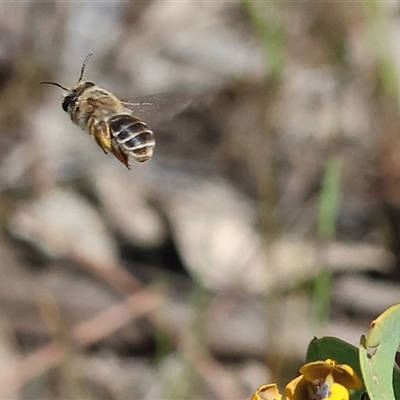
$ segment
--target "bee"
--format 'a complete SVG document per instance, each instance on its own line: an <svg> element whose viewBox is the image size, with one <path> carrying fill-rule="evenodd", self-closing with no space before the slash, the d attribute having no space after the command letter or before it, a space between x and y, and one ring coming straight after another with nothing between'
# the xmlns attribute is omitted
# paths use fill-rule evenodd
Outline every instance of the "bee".
<svg viewBox="0 0 400 400"><path fill-rule="evenodd" d="M160 113L164 109L164 114L174 114L182 110L191 102L187 96L181 96L174 100L167 94L133 99L129 101L123 101L107 90L96 85L92 81L83 81L83 75L88 62L93 53L89 53L83 63L78 81L74 87L70 89L56 82L44 81L40 84L48 84L56 86L68 92L63 99L62 106L63 110L68 113L73 123L89 133L106 154L110 152L130 170L129 155L141 163L146 161L152 157L155 145L154 132L150 130L145 122L134 114L149 116L155 113ZM175 103L172 108L169 102Z"/></svg>

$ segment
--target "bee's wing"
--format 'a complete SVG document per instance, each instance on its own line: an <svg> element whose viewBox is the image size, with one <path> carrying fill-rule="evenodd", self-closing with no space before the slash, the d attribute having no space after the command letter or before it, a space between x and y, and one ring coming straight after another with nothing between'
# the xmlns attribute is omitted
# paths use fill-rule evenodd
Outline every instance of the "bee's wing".
<svg viewBox="0 0 400 400"><path fill-rule="evenodd" d="M178 93L165 93L151 96L138 97L122 102L124 106L132 111L135 116L143 120L147 123L154 125L158 124L162 121L172 117L180 113L191 103L192 99L188 94Z"/></svg>

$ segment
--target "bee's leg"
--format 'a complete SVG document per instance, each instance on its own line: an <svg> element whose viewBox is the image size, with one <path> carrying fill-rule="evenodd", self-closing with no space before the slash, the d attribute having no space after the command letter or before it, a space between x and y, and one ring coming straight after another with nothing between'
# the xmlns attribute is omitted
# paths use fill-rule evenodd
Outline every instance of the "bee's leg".
<svg viewBox="0 0 400 400"><path fill-rule="evenodd" d="M94 136L94 138L96 142L102 149L105 154L108 154L107 148L102 142L100 138L96 136Z"/></svg>
<svg viewBox="0 0 400 400"><path fill-rule="evenodd" d="M103 121L98 122L93 118L89 118L87 125L88 129L90 135L93 136L98 145L101 147L105 154L113 150L112 149L110 129L108 125Z"/></svg>
<svg viewBox="0 0 400 400"><path fill-rule="evenodd" d="M112 148L112 152L117 159L122 163L130 170L129 158L128 154L123 151L118 145L114 145Z"/></svg>
<svg viewBox="0 0 400 400"><path fill-rule="evenodd" d="M94 139L96 142L101 148L104 152L104 154L108 154L108 149L105 142L104 144L100 137L95 136Z"/></svg>

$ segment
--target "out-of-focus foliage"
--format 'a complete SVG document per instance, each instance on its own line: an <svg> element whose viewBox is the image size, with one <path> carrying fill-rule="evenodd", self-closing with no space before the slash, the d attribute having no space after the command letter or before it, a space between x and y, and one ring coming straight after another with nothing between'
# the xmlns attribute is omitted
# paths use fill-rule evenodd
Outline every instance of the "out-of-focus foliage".
<svg viewBox="0 0 400 400"><path fill-rule="evenodd" d="M370 2L159 2L41 2L33 1L0 4L0 267L0 397L45 398L91 397L101 399L188 397L193 398L246 398L267 378L287 382L315 331L310 298L316 275L328 273L330 294L323 306L324 324L317 329L355 344L369 319L399 299L400 211L400 124L398 102L399 72L398 45L399 7L396 3ZM40 80L55 81L69 88L76 83L85 55L94 52L84 76L123 99L166 92L190 94L193 103L181 114L158 124L145 120L156 135L155 156L143 165L134 162L129 172L111 156L105 156L90 136L74 125L61 107L63 91L57 87L39 86ZM58 327L48 330L52 317ZM175 380L186 380L179 388Z"/></svg>

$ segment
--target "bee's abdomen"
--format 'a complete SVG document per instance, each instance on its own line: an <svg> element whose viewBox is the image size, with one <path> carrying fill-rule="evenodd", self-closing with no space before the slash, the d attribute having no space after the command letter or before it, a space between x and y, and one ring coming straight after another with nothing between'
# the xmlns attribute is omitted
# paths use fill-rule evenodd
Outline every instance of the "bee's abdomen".
<svg viewBox="0 0 400 400"><path fill-rule="evenodd" d="M155 144L154 135L144 122L133 116L128 114L117 114L110 118L109 123L112 135L120 146L127 152L131 154L138 162L143 162L151 158Z"/></svg>

